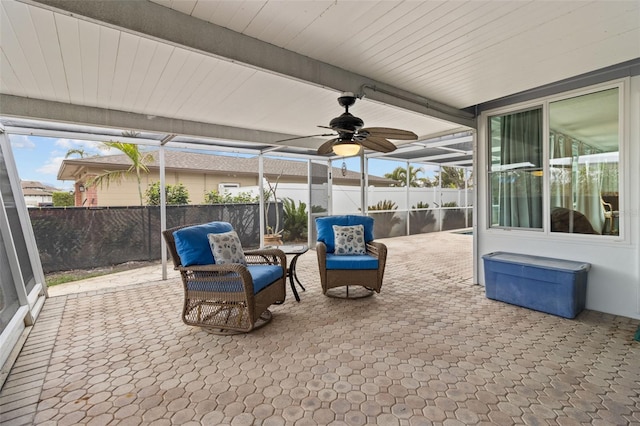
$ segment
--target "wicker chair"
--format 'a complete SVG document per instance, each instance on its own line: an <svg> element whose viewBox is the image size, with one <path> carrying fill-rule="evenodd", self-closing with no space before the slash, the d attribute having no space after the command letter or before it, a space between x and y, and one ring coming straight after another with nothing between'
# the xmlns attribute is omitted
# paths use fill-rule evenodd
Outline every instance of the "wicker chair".
<svg viewBox="0 0 640 426"><path fill-rule="evenodd" d="M180 226L163 231L163 236L172 258L175 270L180 271L184 292L184 300L182 318L185 324L202 327L217 334L233 334L251 331L264 325L272 319L272 315L268 308L271 304L284 302L285 297L286 255L280 249L268 249L244 251L247 264L211 264L182 266L175 239L174 233L188 226ZM258 291L254 293L254 276L267 272L268 284ZM207 235L203 233L203 237L208 245Z"/></svg>
<svg viewBox="0 0 640 426"><path fill-rule="evenodd" d="M380 293L386 264L387 248L383 243L373 241L373 229L374 221L371 217L352 215L332 216L316 218L316 226L318 233L318 238L316 249L323 294L331 297L352 298L366 297L372 295L374 291ZM335 255L335 243L333 231L333 225L345 226L360 225L364 226L366 249L366 254L356 255ZM340 287L339 291L332 290ZM357 287L350 290L351 286Z"/></svg>

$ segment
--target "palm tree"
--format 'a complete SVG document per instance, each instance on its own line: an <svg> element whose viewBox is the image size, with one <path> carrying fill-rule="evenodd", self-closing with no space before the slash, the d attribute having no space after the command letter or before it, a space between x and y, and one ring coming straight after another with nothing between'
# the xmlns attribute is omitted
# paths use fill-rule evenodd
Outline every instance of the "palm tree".
<svg viewBox="0 0 640 426"><path fill-rule="evenodd" d="M385 174L384 177L391 179L397 182L397 186L404 187L407 183L407 170L402 167L398 167L390 173ZM419 187L420 185L421 179L417 177L417 174L424 171L423 167L415 168L409 164L409 181L410 187Z"/></svg>
<svg viewBox="0 0 640 426"><path fill-rule="evenodd" d="M82 148L74 148L68 150L65 156L65 158L69 158L72 155L77 155L81 158L85 158L85 157L89 156L86 151Z"/></svg>
<svg viewBox="0 0 640 426"><path fill-rule="evenodd" d="M442 166L440 175L441 181L441 187L446 188L454 188L465 189L465 182L466 178L464 169L448 166ZM438 185L438 177L436 177L434 186Z"/></svg>
<svg viewBox="0 0 640 426"><path fill-rule="evenodd" d="M440 185L443 188L452 188L465 189L465 180L470 187L472 183L472 179L471 175L467 180L465 173L465 170L461 168L450 166L442 166L440 171L433 179L425 178L425 187L436 187Z"/></svg>
<svg viewBox="0 0 640 426"><path fill-rule="evenodd" d="M102 142L109 148L114 148L125 154L131 161L131 166L126 170L119 170L107 171L92 178L87 184L91 186L107 184L107 188L111 182L119 182L131 175L135 175L137 180L140 203L141 207L143 204L142 181L142 173L150 173L147 165L153 161L153 156L149 153L144 153L140 151L137 144L114 141Z"/></svg>

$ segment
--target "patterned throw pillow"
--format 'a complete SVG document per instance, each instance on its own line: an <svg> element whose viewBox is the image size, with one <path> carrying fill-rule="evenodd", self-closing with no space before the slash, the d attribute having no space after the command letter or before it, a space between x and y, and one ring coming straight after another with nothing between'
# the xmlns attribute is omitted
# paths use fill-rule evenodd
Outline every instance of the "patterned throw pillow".
<svg viewBox="0 0 640 426"><path fill-rule="evenodd" d="M238 263L246 265L246 261L239 237L235 231L229 231L229 232L210 234L207 235L213 256L216 264L223 264Z"/></svg>
<svg viewBox="0 0 640 426"><path fill-rule="evenodd" d="M364 235L364 229L363 225L343 226L333 225L335 245L335 249L334 254L339 255L349 255L366 254L366 245Z"/></svg>

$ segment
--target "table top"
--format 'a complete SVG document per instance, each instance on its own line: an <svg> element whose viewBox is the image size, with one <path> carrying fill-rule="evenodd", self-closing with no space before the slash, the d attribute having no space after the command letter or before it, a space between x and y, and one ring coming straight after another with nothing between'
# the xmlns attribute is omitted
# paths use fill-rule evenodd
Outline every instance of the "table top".
<svg viewBox="0 0 640 426"><path fill-rule="evenodd" d="M303 244L292 244L290 245L272 245L264 247L266 248L276 248L281 250L286 254L302 254L308 251L308 246Z"/></svg>

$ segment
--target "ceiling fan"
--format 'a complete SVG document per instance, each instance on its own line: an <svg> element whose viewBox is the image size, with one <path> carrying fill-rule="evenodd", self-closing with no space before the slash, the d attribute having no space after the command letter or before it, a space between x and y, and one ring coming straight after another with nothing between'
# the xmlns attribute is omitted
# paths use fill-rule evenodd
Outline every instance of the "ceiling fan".
<svg viewBox="0 0 640 426"><path fill-rule="evenodd" d="M316 152L320 155L325 155L332 152L343 157L357 155L362 148L385 153L391 152L395 150L396 146L387 139L406 140L415 140L419 137L414 133L410 131L398 129L382 127L377 127L363 128L364 124L363 120L349 113L349 107L355 104L356 98L353 93L347 92L342 94L338 99L338 103L345 108L345 112L330 121L329 126L318 126L332 130L338 134L332 134L312 135L315 136L337 136L322 144Z"/></svg>

